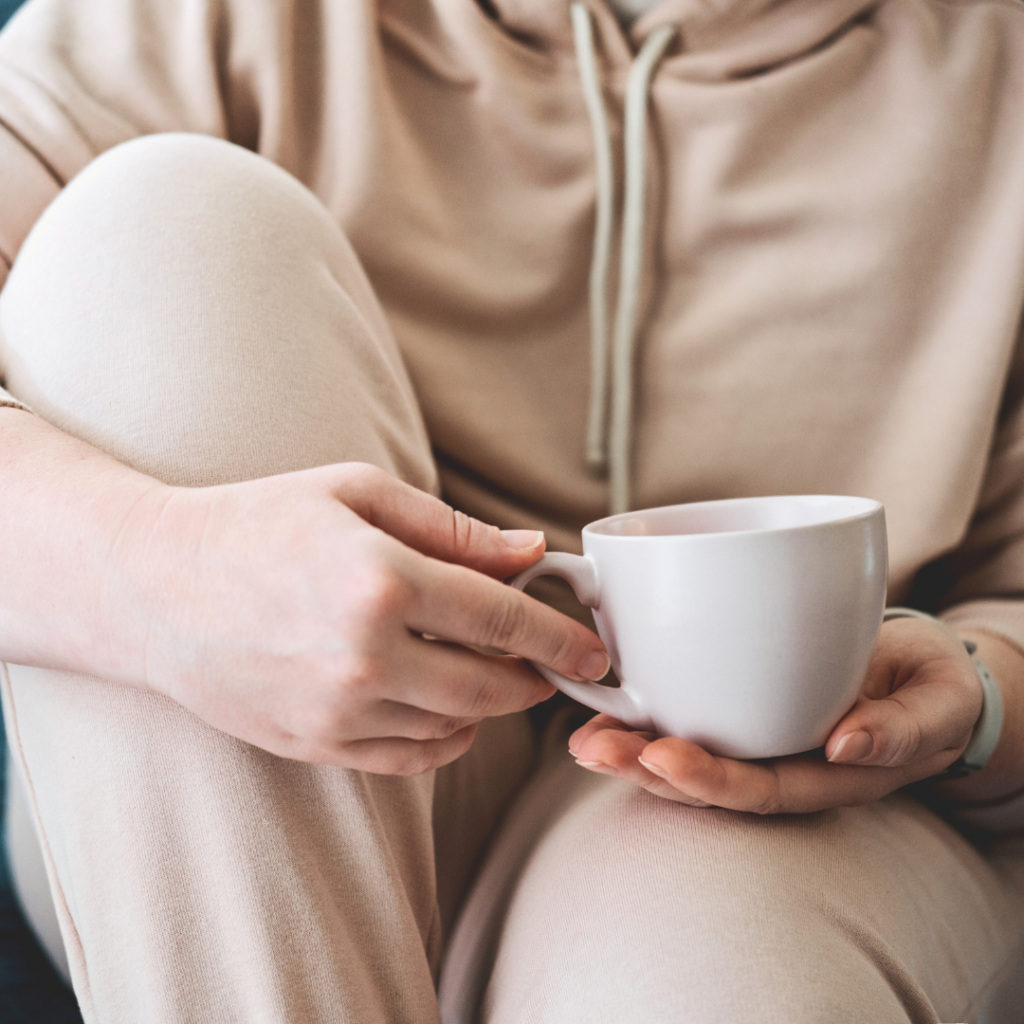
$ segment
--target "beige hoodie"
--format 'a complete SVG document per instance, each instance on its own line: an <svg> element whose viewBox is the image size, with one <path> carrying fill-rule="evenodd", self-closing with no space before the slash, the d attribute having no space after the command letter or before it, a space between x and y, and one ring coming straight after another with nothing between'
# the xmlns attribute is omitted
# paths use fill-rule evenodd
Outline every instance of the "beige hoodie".
<svg viewBox="0 0 1024 1024"><path fill-rule="evenodd" d="M941 605L998 598L955 611L956 621L986 624L1023 642L1024 579L1024 365L1017 341L1024 297L1024 4L1008 0L663 0L625 33L601 0L587 0L616 169L615 246L621 229L623 96L633 55L661 24L678 32L653 75L648 101L642 270L629 441L631 501L636 506L771 493L852 493L881 499L889 517L893 601L910 599ZM490 522L545 529L553 546L577 550L580 526L608 511L608 482L587 469L584 457L591 365L588 293L596 201L595 143L581 85L568 0L31 0L0 38L0 251L9 264L45 204L88 160L116 143L151 131L186 130L226 137L278 162L312 188L348 232L376 287L412 372L450 501Z"/></svg>

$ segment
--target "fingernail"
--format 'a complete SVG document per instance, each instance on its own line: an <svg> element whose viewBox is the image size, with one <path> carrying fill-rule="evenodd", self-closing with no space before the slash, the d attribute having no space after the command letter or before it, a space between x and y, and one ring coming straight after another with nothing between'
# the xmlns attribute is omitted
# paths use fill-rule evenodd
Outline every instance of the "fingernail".
<svg viewBox="0 0 1024 1024"><path fill-rule="evenodd" d="M605 763L598 761L584 761L577 759L576 762L579 766L590 769L597 768L605 768L609 767Z"/></svg>
<svg viewBox="0 0 1024 1024"><path fill-rule="evenodd" d="M642 757L638 757L639 763L645 768L660 777L665 777L668 773L659 766L653 764L648 762L644 761Z"/></svg>
<svg viewBox="0 0 1024 1024"><path fill-rule="evenodd" d="M872 753L874 746L873 737L866 731L858 730L842 738L833 753L829 758L829 762L854 763L862 761Z"/></svg>
<svg viewBox="0 0 1024 1024"><path fill-rule="evenodd" d="M540 531L524 530L505 530L500 532L508 547L518 550L530 549L537 546L544 541L544 533Z"/></svg>
<svg viewBox="0 0 1024 1024"><path fill-rule="evenodd" d="M610 667L610 661L606 653L593 651L580 664L578 670L580 675L585 679L595 681L602 679L607 673Z"/></svg>

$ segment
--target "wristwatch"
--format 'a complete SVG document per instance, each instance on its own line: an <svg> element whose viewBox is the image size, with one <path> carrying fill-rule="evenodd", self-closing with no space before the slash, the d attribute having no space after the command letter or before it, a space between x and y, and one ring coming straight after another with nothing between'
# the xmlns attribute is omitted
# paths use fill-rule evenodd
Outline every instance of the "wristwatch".
<svg viewBox="0 0 1024 1024"><path fill-rule="evenodd" d="M942 781L965 777L985 766L998 745L1003 725L1003 703L1000 688L988 668L975 656L976 644L958 637L949 626L935 617L914 609L901 607L894 607L884 610L883 622L901 618L915 618L935 623L965 647L977 672L982 685L983 697L982 709L967 745L961 755L941 773L931 777L928 781Z"/></svg>

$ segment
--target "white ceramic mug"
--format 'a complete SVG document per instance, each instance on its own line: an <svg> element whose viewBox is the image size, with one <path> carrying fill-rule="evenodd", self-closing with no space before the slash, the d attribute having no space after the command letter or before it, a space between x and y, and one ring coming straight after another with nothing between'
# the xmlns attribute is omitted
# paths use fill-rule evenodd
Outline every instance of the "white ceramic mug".
<svg viewBox="0 0 1024 1024"><path fill-rule="evenodd" d="M590 607L622 687L572 681L542 665L535 666L549 681L577 700L637 728L690 739L714 753L741 758L775 757L817 748L857 697L880 627L886 596L887 550L884 510L878 502L864 498L831 496L780 496L712 501L626 513L594 522L583 528L583 556L552 552L509 582L520 589L540 574L566 578L582 603Z"/></svg>

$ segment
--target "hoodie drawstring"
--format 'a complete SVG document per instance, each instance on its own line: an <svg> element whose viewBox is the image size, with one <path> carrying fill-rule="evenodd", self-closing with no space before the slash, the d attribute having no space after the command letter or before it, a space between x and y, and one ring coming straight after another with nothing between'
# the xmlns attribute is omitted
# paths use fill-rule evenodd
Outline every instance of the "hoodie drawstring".
<svg viewBox="0 0 1024 1024"><path fill-rule="evenodd" d="M595 165L597 188L596 217L589 287L591 354L591 383L587 430L587 466L598 473L607 471L607 401L608 335L607 294L613 224L614 178L611 135L598 72L593 37L593 27L589 13L582 3L573 3L571 9L575 46L584 98L594 137Z"/></svg>
<svg viewBox="0 0 1024 1024"><path fill-rule="evenodd" d="M673 25L658 26L645 41L630 68L627 82L624 131L625 179L618 294L611 350L611 394L609 398L608 285L615 191L611 136L598 70L591 17L584 3L576 2L570 6L580 78L594 139L597 186L597 210L590 280L591 388L587 429L587 465L596 471L608 471L612 514L629 511L630 497L636 327L643 273L648 106L651 81L657 67L677 31Z"/></svg>

